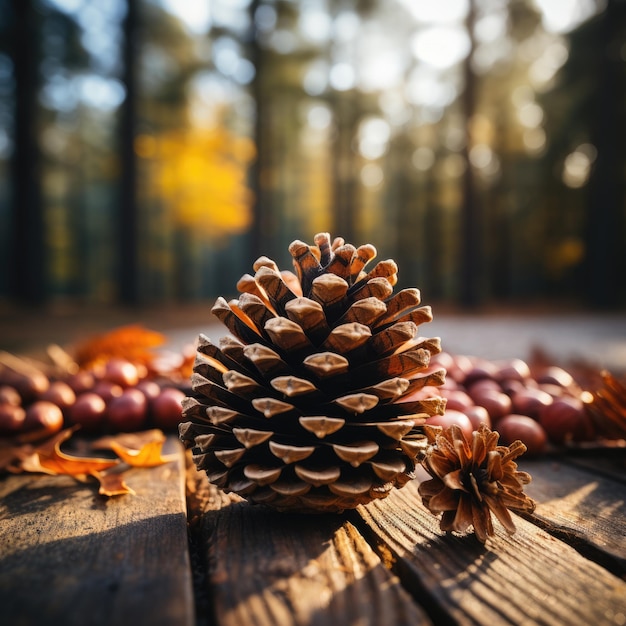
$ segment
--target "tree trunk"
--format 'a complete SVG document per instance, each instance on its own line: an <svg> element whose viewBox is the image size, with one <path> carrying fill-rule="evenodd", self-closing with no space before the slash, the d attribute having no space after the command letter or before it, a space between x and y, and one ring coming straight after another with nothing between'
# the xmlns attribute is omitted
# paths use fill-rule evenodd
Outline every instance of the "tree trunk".
<svg viewBox="0 0 626 626"><path fill-rule="evenodd" d="M123 80L126 92L126 96L121 108L120 139L119 145L121 170L118 227L119 254L118 259L118 297L121 304L136 304L139 300L139 264L138 255L139 221L137 195L137 166L134 148L137 112L137 94L136 65L138 50L138 0L127 0L127 13L123 27L124 34L123 55Z"/></svg>
<svg viewBox="0 0 626 626"><path fill-rule="evenodd" d="M37 99L39 88L39 71L40 49L39 19L32 0L13 0L12 6L15 22L13 37L15 88L15 140L12 167L13 196L12 208L13 248L11 254L13 265L11 292L17 301L31 305L40 305L48 298L47 287L44 223L41 183L42 177L42 161L37 137L38 130Z"/></svg>
<svg viewBox="0 0 626 626"><path fill-rule="evenodd" d="M616 308L625 295L614 282L616 276L623 276L626 269L623 246L624 220L623 216L624 198L624 187L621 173L624 164L622 142L624 136L623 119L624 94L622 61L619 56L618 47L622 22L617 14L619 9L617 0L609 0L600 25L600 35L598 43L594 116L596 122L592 138L597 150L597 157L591 176L588 200L586 224L586 255L584 267L584 290L588 305L600 308Z"/></svg>
<svg viewBox="0 0 626 626"><path fill-rule="evenodd" d="M461 208L461 215L460 252L459 256L460 266L458 273L460 284L457 289L460 305L469 308L473 308L479 305L482 299L481 281L482 267L482 216L476 194L474 180L474 176L469 158L469 151L471 147L471 137L469 131L469 122L474 114L475 106L475 76L471 66L472 53L474 49L473 40L473 32L475 16L474 0L471 0L467 21L467 31L472 41L469 54L464 64L465 86L463 97L463 111L466 127L466 141L463 151L466 167L463 177L463 202Z"/></svg>

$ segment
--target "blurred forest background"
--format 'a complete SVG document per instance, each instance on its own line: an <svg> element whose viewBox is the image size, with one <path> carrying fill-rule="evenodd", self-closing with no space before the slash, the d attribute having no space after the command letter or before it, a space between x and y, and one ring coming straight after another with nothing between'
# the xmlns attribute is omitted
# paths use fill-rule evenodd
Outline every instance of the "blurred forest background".
<svg viewBox="0 0 626 626"><path fill-rule="evenodd" d="M236 281L261 253L272 257L285 269L292 267L286 246L295 238L311 242L315 232L328 231L355 244L374 243L381 258L394 258L400 266L400 286L419 286L425 299L461 307L529 303L616 309L626 304L626 0L71 0L0 0L0 301L38 305L58 301L129 304L193 301L234 294Z"/></svg>

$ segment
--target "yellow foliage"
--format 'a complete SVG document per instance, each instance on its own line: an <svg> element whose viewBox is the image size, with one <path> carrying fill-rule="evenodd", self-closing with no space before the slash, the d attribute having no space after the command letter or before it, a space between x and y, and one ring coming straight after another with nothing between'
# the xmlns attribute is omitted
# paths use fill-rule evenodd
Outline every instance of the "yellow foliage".
<svg viewBox="0 0 626 626"><path fill-rule="evenodd" d="M139 136L135 143L138 156L149 161L147 187L148 194L158 197L170 210L176 222L184 226L199 229L210 236L217 237L243 232L250 224L253 195L246 182L248 167L255 155L254 144L249 138L235 136L223 127L206 130L186 130L172 131L156 136Z"/></svg>

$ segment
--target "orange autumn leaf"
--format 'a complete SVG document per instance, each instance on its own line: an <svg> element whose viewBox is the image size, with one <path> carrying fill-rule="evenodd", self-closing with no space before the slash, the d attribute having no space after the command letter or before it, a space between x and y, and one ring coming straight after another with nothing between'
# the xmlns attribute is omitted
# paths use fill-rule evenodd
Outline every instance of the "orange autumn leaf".
<svg viewBox="0 0 626 626"><path fill-rule="evenodd" d="M129 448L134 450L138 450L148 443L155 441L159 441L164 442L166 438L162 430L158 429L150 429L148 430L129 432L122 432L110 435L103 436L91 442L90 447L94 450L113 450L114 443L125 448Z"/></svg>
<svg viewBox="0 0 626 626"><path fill-rule="evenodd" d="M97 479L100 485L99 488L99 495L110 496L108 497L129 494L135 495L135 491L126 484L124 480L125 472L118 472L114 471L110 472L105 471L101 472L95 471L90 473L93 477Z"/></svg>
<svg viewBox="0 0 626 626"><path fill-rule="evenodd" d="M124 462L133 467L154 467L168 462L172 459L162 455L163 441L156 440L145 443L139 450L125 447L114 441L111 444L111 448L119 457Z"/></svg>
<svg viewBox="0 0 626 626"><path fill-rule="evenodd" d="M86 475L110 468L120 463L119 459L111 459L73 456L60 450L60 445L71 437L75 429L69 428L60 432L34 449L33 453L21 466L26 471L40 471L52 474L65 474L73 476Z"/></svg>
<svg viewBox="0 0 626 626"><path fill-rule="evenodd" d="M141 363L149 366L155 358L153 349L164 344L166 340L165 336L158 332L146 329L139 325L134 324L116 328L104 334L92 336L84 342L76 347L74 351L74 359L79 366L84 368L94 364L114 358L123 358L136 363Z"/></svg>
<svg viewBox="0 0 626 626"><path fill-rule="evenodd" d="M99 483L99 494L106 496L113 496L136 493L125 482L126 473L133 468L149 468L164 464L174 459L175 455L163 455L162 450L166 438L163 432L157 429L134 433L125 433L104 437L92 442L80 440L74 442L74 447L80 450L80 455L70 454L61 450L61 445L70 439L77 427L73 427L62 431L37 445L29 444L13 444L0 445L0 469L13 473L26 472L56 475L69 475L81 481L92 475ZM110 450L116 454L117 458L102 458L92 455L95 451L105 449Z"/></svg>

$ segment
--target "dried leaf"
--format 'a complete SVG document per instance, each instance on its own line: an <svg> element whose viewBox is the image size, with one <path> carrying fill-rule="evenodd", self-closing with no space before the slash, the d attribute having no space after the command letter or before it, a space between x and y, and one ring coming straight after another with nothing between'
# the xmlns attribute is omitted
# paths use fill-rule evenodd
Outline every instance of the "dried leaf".
<svg viewBox="0 0 626 626"><path fill-rule="evenodd" d="M98 439L92 443L92 449L110 449L123 461L133 467L154 467L171 461L174 457L170 455L163 456L162 447L166 440L164 433L159 428L145 431L132 433L123 433Z"/></svg>
<svg viewBox="0 0 626 626"><path fill-rule="evenodd" d="M18 473L24 472L33 473L44 473L54 475L59 473L59 472L46 468L41 464L39 455L32 446L20 446L21 453L18 462L14 463L13 466L8 468L11 472Z"/></svg>
<svg viewBox="0 0 626 626"><path fill-rule="evenodd" d="M608 371L604 370L600 372L601 382L593 392L584 392L583 397L588 413L593 420L596 431L599 436L608 439L626 439L626 379L620 380Z"/></svg>
<svg viewBox="0 0 626 626"><path fill-rule="evenodd" d="M96 478L100 484L99 493L106 496L112 496L135 493L124 481L126 472L132 468L148 468L164 464L174 459L176 455L162 455L162 449L167 437L158 429L133 433L123 433L89 442L81 439L75 442L74 448L80 451L80 455L70 454L61 450L61 445L70 439L77 427L75 427L61 431L38 445L23 443L0 441L0 470L16 473L26 472L56 475L69 475L78 480L84 480L89 476ZM93 455L94 450L111 450L119 458L102 458Z"/></svg>
<svg viewBox="0 0 626 626"><path fill-rule="evenodd" d="M48 356L58 371L62 375L64 374L69 375L77 373L79 369L79 366L69 353L62 347L56 344L49 344L46 350Z"/></svg>
<svg viewBox="0 0 626 626"><path fill-rule="evenodd" d="M155 331L148 330L139 325L128 325L119 327L101 335L97 335L88 339L74 349L74 358L77 364L83 368L113 358L123 358L136 363L140 363L149 366L155 358L153 349L164 344L167 339L164 335Z"/></svg>
<svg viewBox="0 0 626 626"><path fill-rule="evenodd" d="M164 442L166 438L162 430L158 429L147 430L134 432L124 432L101 437L91 442L88 446L93 450L114 450L113 445L114 444L135 450L139 450L147 443L158 441Z"/></svg>
<svg viewBox="0 0 626 626"><path fill-rule="evenodd" d="M70 438L76 428L70 428L62 431L35 448L34 453L38 460L31 459L24 471L41 471L54 474L65 474L74 476L85 475L104 470L119 464L119 459L112 459L74 456L61 451L60 445ZM41 469L37 470L37 462Z"/></svg>
<svg viewBox="0 0 626 626"><path fill-rule="evenodd" d="M124 480L125 472L113 471L103 471L101 472L95 471L89 473L98 480L100 484L99 491L99 495L110 496L108 497L129 494L135 495L135 491L126 484Z"/></svg>
<svg viewBox="0 0 626 626"><path fill-rule="evenodd" d="M127 448L114 441L111 443L111 447L121 460L133 467L154 467L168 462L172 460L173 456L162 456L163 441L159 440L155 440L145 444L138 450Z"/></svg>

